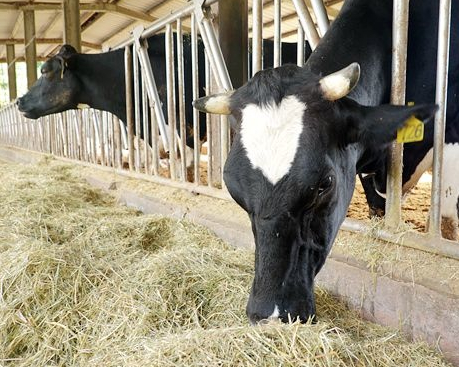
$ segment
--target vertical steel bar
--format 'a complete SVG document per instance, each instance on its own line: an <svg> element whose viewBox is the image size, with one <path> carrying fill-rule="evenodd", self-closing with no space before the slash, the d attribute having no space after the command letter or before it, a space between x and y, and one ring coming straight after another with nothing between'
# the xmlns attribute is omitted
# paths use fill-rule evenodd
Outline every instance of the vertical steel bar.
<svg viewBox="0 0 459 367"><path fill-rule="evenodd" d="M136 154L135 155L135 168L136 172L140 172L141 160L141 145L140 141L141 123L140 100L140 73L139 66L138 53L134 51L133 55L133 69L134 91L134 103L135 137L135 141L134 145Z"/></svg>
<svg viewBox="0 0 459 367"><path fill-rule="evenodd" d="M199 99L199 71L198 48L197 26L196 22L196 18L193 13L191 16L191 43L192 63L191 61L192 69L192 78L193 100ZM200 181L200 115L197 109L193 108L193 128L194 164L194 182L199 185Z"/></svg>
<svg viewBox="0 0 459 367"><path fill-rule="evenodd" d="M63 130L63 137L64 153L64 157L69 157L69 150L68 131L68 127L67 120L65 116L65 114L61 113L60 115L62 120Z"/></svg>
<svg viewBox="0 0 459 367"><path fill-rule="evenodd" d="M152 139L152 171L151 173L157 176L159 173L159 151L158 146L159 140L158 127L156 119L156 115L154 109L154 107L150 105L150 128Z"/></svg>
<svg viewBox="0 0 459 367"><path fill-rule="evenodd" d="M298 42L297 49L297 65L301 67L305 66L304 65L305 53L305 34L301 24L299 24L297 32L297 44Z"/></svg>
<svg viewBox="0 0 459 367"><path fill-rule="evenodd" d="M139 151L143 150L144 154L144 163L143 161L145 172L146 174L150 174L151 168L151 158L150 143L149 145L150 139L150 130L149 115L148 100L146 88L146 84L144 79L142 79L142 111L144 136L143 137L143 146L139 147ZM155 142L152 143L155 144Z"/></svg>
<svg viewBox="0 0 459 367"><path fill-rule="evenodd" d="M263 4L263 0L253 0L252 3L252 76L263 68L262 60L263 50L262 36L263 24L262 20Z"/></svg>
<svg viewBox="0 0 459 367"><path fill-rule="evenodd" d="M282 20L281 11L281 0L274 0L274 48L273 67L277 67L281 65L281 51L282 53L281 44L281 24Z"/></svg>
<svg viewBox="0 0 459 367"><path fill-rule="evenodd" d="M83 143L85 147L85 151L84 160L85 162L89 162L91 155L91 138L89 130L88 119L88 115L87 110L82 110L80 115L81 119L81 123L83 134Z"/></svg>
<svg viewBox="0 0 459 367"><path fill-rule="evenodd" d="M392 75L391 103L397 105L405 105L406 80L406 69L408 30L409 1L405 0L394 0L393 13L393 20ZM388 166L385 225L391 229L398 227L402 219L401 214L402 178L403 145L399 143L394 142L390 150Z"/></svg>
<svg viewBox="0 0 459 367"><path fill-rule="evenodd" d="M323 0L311 0L312 7L315 15L320 32L322 37L324 36L327 31L329 27L329 21L325 5L324 6Z"/></svg>
<svg viewBox="0 0 459 367"><path fill-rule="evenodd" d="M316 28L309 11L304 1L305 0L292 0L299 18L302 26L305 32L310 45L313 51L315 49L320 39Z"/></svg>
<svg viewBox="0 0 459 367"><path fill-rule="evenodd" d="M116 167L116 154L115 133L115 123L117 123L117 119L115 122L115 116L112 114L108 114L108 122L109 130L110 150L109 148L110 154L110 166L114 168Z"/></svg>
<svg viewBox="0 0 459 367"><path fill-rule="evenodd" d="M169 23L166 27L166 40L165 44L166 52L166 78L167 84L167 103L168 117L170 150L169 151L169 160L170 176L172 180L177 180L176 163L176 113L174 79L174 61L173 38L172 27Z"/></svg>
<svg viewBox="0 0 459 367"><path fill-rule="evenodd" d="M122 145L121 136L120 121L116 115L113 115L113 119L114 141L114 153L115 151L114 165L119 169L123 168L122 167Z"/></svg>
<svg viewBox="0 0 459 367"><path fill-rule="evenodd" d="M90 129L91 140L92 154L92 162L95 164L99 163L98 162L98 151L99 147L98 140L97 136L98 136L97 122L94 109L90 111L92 111L90 122L91 120Z"/></svg>
<svg viewBox="0 0 459 367"><path fill-rule="evenodd" d="M134 154L134 130L133 107L133 94L132 90L133 86L132 63L132 54L130 46L125 46L125 76L126 98L126 123L127 127L128 143L129 165L129 170L133 172L135 163ZM137 47L135 44L133 47Z"/></svg>
<svg viewBox="0 0 459 367"><path fill-rule="evenodd" d="M448 75L450 38L451 22L451 0L440 0L439 5L439 19L438 40L437 63L436 98L436 102L439 108L435 116L434 135L433 165L432 172L432 188L430 218L428 231L432 235L441 235L441 179L443 164L443 152L445 140L446 111L447 103Z"/></svg>
<svg viewBox="0 0 459 367"><path fill-rule="evenodd" d="M207 142L208 146L207 147L207 158L208 156L207 165L207 182L208 186L212 186L213 176L213 166L212 162L213 158L213 139L211 119L211 115L207 113L206 116L206 122ZM210 76L211 78L210 69L210 64L209 59L206 55L205 62L205 85L206 95L210 95L210 87L211 83Z"/></svg>
<svg viewBox="0 0 459 367"><path fill-rule="evenodd" d="M179 141L180 154L181 158L180 163L181 173L180 178L182 182L187 181L187 170L186 163L187 159L186 154L186 136L185 109L185 95L184 66L183 45L182 22L180 18L176 22L177 52L177 83L178 95L179 117L180 143Z"/></svg>
<svg viewBox="0 0 459 367"><path fill-rule="evenodd" d="M104 129L103 132L104 149L105 153L105 164L106 166L110 166L110 155L111 157L110 148L109 130L110 128L108 112L104 111L102 113L102 125Z"/></svg>

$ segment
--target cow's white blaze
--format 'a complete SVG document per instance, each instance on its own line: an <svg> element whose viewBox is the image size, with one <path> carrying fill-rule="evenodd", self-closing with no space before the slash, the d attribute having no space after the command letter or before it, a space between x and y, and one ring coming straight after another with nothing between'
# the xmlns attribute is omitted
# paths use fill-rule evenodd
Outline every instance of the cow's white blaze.
<svg viewBox="0 0 459 367"><path fill-rule="evenodd" d="M261 170L264 176L274 185L289 172L297 151L299 144L299 139L303 129L303 117L306 105L294 96L288 96L282 100L279 106L274 103L262 107L252 104L247 105L242 111L241 133L241 140L253 168L257 168Z"/></svg>

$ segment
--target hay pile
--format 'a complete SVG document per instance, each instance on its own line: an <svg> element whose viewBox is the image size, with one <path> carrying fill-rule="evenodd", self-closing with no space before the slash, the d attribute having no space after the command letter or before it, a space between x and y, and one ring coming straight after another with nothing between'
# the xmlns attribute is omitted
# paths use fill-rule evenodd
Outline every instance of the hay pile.
<svg viewBox="0 0 459 367"><path fill-rule="evenodd" d="M229 248L203 228L184 221L148 216L115 204L114 199L91 188L80 180L72 167L54 162L44 162L38 166L1 165L0 200L2 207L0 214L0 365L5 366L336 366L448 366L439 355L421 343L408 343L396 332L362 321L342 304L321 290L317 291L318 314L320 321L314 325L282 325L275 323L261 327L248 327L244 311L252 275L253 257L251 253Z"/></svg>

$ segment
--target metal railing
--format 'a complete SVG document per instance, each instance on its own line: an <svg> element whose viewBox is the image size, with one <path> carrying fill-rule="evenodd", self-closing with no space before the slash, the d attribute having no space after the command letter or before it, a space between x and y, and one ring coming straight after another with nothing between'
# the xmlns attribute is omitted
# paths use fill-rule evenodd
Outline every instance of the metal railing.
<svg viewBox="0 0 459 367"><path fill-rule="evenodd" d="M222 179L222 168L230 146L229 128L225 117L217 117L221 123L213 124L209 115L205 116L193 110L191 123L186 118L185 90L191 88L193 100L198 98L204 89L206 94L233 89L217 38L209 5L215 4L218 0L196 0L188 5L151 24L148 28L136 28L130 38L115 48L125 48L127 121L123 123L109 113L90 109L47 116L34 121L24 118L12 103L0 112L0 143L112 168L123 174L139 177L209 195L228 198ZM451 0L441 0L437 94L437 103L441 106L436 118L431 218L427 235L409 233L401 237L389 229L400 222L401 192L401 152L393 155L391 172L388 185L390 189L386 220L389 228L378 231L377 236L383 239L459 259L459 246L454 242L440 238L440 180L446 104L445 100ZM273 58L274 66L280 65L282 59L283 19L292 20L292 14L282 7L288 2L252 0L250 19L252 26L248 36L251 40L251 74L263 68L263 45L264 19L268 5L272 20ZM321 0L312 0L313 12L306 5L304 0L293 0L290 4L296 12L295 19L297 26L297 65L304 65L305 38L313 49L328 27L328 16ZM161 100L148 55L146 39L163 31L165 35L165 69L167 85L167 101ZM406 52L399 44L406 44L406 27L394 27L395 51L392 103L404 104L404 59ZM191 82L184 77L184 28L190 41L192 73ZM407 19L407 10L402 1L395 1L394 14L395 19ZM367 230L366 226L360 222L346 220L342 228L354 231ZM206 125L207 153L201 150L200 127ZM192 131L194 151L186 146L186 137ZM167 105L163 112L162 103Z"/></svg>

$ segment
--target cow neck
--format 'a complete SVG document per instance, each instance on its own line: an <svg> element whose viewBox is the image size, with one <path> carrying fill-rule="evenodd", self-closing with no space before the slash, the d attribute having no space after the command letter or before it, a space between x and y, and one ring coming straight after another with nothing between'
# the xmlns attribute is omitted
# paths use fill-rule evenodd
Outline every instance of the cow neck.
<svg viewBox="0 0 459 367"><path fill-rule="evenodd" d="M122 121L126 121L125 94L125 89L124 52L120 50L97 54L81 54L75 55L75 68L73 71L81 83L82 88L79 95L80 103L88 104L90 107L110 112L119 117Z"/></svg>
<svg viewBox="0 0 459 367"><path fill-rule="evenodd" d="M392 27L392 0L347 0L340 13L306 63L305 67L317 75L326 75L336 71L354 62L359 62L361 69L361 76L358 84L349 96L358 102L365 105L377 105L388 102L390 90Z"/></svg>

